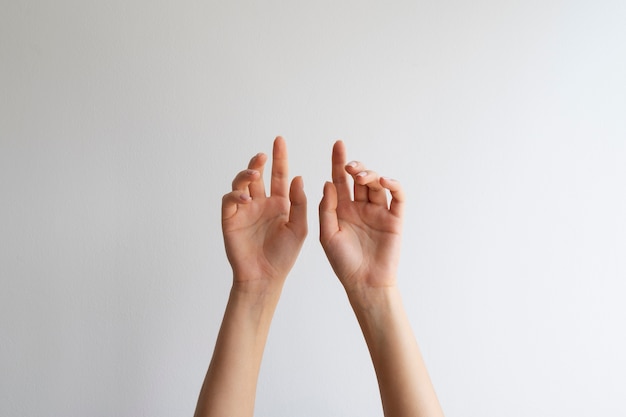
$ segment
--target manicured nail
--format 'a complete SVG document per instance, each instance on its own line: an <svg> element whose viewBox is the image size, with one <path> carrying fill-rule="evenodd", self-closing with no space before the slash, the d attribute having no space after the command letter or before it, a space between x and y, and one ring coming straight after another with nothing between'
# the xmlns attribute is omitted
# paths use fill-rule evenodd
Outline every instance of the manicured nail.
<svg viewBox="0 0 626 417"><path fill-rule="evenodd" d="M355 167L359 164L355 161L352 161L347 164L347 165L351 167Z"/></svg>
<svg viewBox="0 0 626 417"><path fill-rule="evenodd" d="M361 171L363 172L359 172L359 173L355 175L358 177L363 177L367 175L367 172L365 171Z"/></svg>

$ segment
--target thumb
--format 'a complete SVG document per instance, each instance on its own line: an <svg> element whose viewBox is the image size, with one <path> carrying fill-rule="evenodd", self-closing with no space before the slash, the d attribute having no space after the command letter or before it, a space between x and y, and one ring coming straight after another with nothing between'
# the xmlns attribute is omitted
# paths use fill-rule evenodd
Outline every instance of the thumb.
<svg viewBox="0 0 626 417"><path fill-rule="evenodd" d="M291 204L289 216L289 223L293 230L295 230L299 235L304 236L306 235L308 230L307 221L307 200L304 191L303 180L301 176L297 176L292 180L289 193L289 197Z"/></svg>
<svg viewBox="0 0 626 417"><path fill-rule="evenodd" d="M326 182L324 186L323 198L322 199L319 206L320 232L320 242L324 245L339 229L339 225L337 215L337 204L338 200L336 186L330 182Z"/></svg>

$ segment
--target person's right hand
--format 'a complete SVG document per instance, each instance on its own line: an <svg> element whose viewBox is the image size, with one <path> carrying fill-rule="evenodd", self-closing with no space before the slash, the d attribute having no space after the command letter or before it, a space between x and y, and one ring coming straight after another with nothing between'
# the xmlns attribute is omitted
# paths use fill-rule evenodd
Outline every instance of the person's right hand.
<svg viewBox="0 0 626 417"><path fill-rule="evenodd" d="M364 289L395 286L401 243L401 236L404 202L404 194L398 181L378 176L375 172L366 169L361 162L353 162L346 165L345 146L342 141L337 141L333 147L332 160L332 183L327 182L324 187L324 195L319 205L320 227L320 241L333 269L348 293ZM351 175L354 181L354 199L352 199L347 173ZM392 197L389 204L386 190L390 191Z"/></svg>

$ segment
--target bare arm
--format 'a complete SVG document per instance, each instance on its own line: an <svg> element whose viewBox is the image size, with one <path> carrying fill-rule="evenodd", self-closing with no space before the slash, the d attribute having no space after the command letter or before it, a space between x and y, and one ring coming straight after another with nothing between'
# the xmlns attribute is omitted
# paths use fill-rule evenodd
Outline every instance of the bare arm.
<svg viewBox="0 0 626 417"><path fill-rule="evenodd" d="M389 287L357 295L352 293L350 301L363 332L376 371L384 412L386 417L407 416L444 416L441 409L402 303L398 287Z"/></svg>
<svg viewBox="0 0 626 417"><path fill-rule="evenodd" d="M375 172L367 170L360 162L346 164L344 143L338 141L333 148L332 167L333 182L325 184L324 195L320 204L320 239L330 263L345 289L366 341L377 376L385 417L439 417L443 414L404 309L397 285L397 268L399 259L404 201L404 195L399 183L393 180L379 177ZM354 181L353 198L348 181L348 173ZM390 191L392 198L388 203L386 190Z"/></svg>
<svg viewBox="0 0 626 417"><path fill-rule="evenodd" d="M200 393L195 417L249 417L253 415L257 382L261 361L271 322L287 274L294 264L307 232L306 217L306 201L301 177L294 178L289 188L288 177L287 149L284 140L279 137L274 141L272 170L271 195L266 197L262 176L263 170L267 158L263 153L253 157L246 170L239 173L233 181L232 191L224 196L222 206L222 226L227 256L233 270L233 284L211 362Z"/></svg>

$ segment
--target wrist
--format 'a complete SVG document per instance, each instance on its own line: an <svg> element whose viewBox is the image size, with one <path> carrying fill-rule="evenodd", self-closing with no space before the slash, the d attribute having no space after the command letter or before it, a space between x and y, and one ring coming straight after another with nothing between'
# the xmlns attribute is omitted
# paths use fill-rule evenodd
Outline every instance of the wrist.
<svg viewBox="0 0 626 417"><path fill-rule="evenodd" d="M280 298L281 292L280 288L269 290L260 290L258 286L235 282L231 288L227 308L226 309L239 318L240 322L240 326L252 326L252 328L264 328L269 326Z"/></svg>
<svg viewBox="0 0 626 417"><path fill-rule="evenodd" d="M384 350L389 338L404 332L408 328L410 333L410 326L407 327L407 319L399 290L397 286L391 286L362 289L361 291L349 293L348 297L352 308L358 321L366 341L371 352L378 352L382 349Z"/></svg>
<svg viewBox="0 0 626 417"><path fill-rule="evenodd" d="M358 286L350 288L351 289L346 288L346 293L353 309L356 313L374 310L389 309L391 306L396 305L401 301L400 292L396 284L392 285L372 287L373 286Z"/></svg>
<svg viewBox="0 0 626 417"><path fill-rule="evenodd" d="M257 302L268 301L276 301L280 298L284 281L276 282L265 280L244 280L238 279L235 275L231 289L231 295L235 295L243 299L250 300Z"/></svg>

